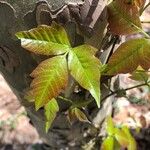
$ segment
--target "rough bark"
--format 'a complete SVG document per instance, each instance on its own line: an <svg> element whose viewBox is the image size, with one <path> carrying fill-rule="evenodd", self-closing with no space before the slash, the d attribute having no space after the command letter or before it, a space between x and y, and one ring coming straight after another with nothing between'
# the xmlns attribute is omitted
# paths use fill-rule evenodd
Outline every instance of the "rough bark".
<svg viewBox="0 0 150 150"><path fill-rule="evenodd" d="M21 48L20 41L16 39L15 34L18 31L30 29L37 26L39 24L50 24L52 19L49 14L49 8L46 8L44 4L41 8L36 4L37 0L5 0L0 1L0 70L2 74L13 91L17 96L22 105L26 108L28 114L32 122L36 128L39 133L51 147L50 149L65 149L67 146L71 149L81 149L81 146L89 142L90 137L95 136L93 132L85 137L84 132L88 130L89 124L77 122L75 122L71 127L64 113L59 113L50 131L46 135L44 128L45 119L42 108L37 112L35 111L33 103L29 103L28 101L24 99L24 93L29 87L31 79L29 75L32 71L37 65L41 58L34 55ZM100 49L102 38L97 41L97 33L103 36L106 25L106 16L103 16L103 19L96 23L94 27L91 25L94 30L94 33L90 34L90 38L86 38L86 42L90 43ZM49 6L53 6L52 9L57 9L64 5L67 2L74 2L78 3L83 2L80 0L48 0ZM95 105L90 107L91 111L91 118L92 118L96 117L97 111ZM86 25L79 23L82 30L87 32L89 31ZM101 12L103 12L106 1L101 1ZM72 30L67 29L71 36L72 35L75 25L71 23ZM89 7L83 7L84 12L82 17L85 18L86 12ZM62 110L66 108L65 104L60 104ZM58 19L60 22L63 21L60 15ZM103 89L104 96L107 92L106 89ZM78 98L80 95L69 95ZM102 121L97 121L99 125ZM97 118L95 118L94 122L96 121ZM67 12L65 16L69 14ZM99 28L100 25L103 28ZM75 41L78 43L80 41Z"/></svg>

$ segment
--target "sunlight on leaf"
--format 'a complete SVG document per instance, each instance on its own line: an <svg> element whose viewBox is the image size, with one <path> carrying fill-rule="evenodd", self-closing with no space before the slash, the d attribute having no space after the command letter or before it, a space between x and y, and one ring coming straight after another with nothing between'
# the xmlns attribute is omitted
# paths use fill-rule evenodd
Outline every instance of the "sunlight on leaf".
<svg viewBox="0 0 150 150"><path fill-rule="evenodd" d="M74 48L70 53L69 51L68 65L71 72L71 74L76 81L84 88L89 91L96 101L98 106L99 108L100 106L100 71L99 71L101 66L100 62L94 55L90 55L94 52L95 54L95 48L91 47L88 51L88 49L81 46Z"/></svg>
<svg viewBox="0 0 150 150"><path fill-rule="evenodd" d="M100 106L100 73L102 65L97 57L93 56L97 53L97 49L87 44L82 45L74 48L71 47L67 34L65 30L62 26L57 24L58 23L53 22L51 26L42 25L36 28L26 31L19 32L15 35L21 40L21 45L28 50L37 54L50 55L57 55L64 54L64 56L57 56L46 60L39 64L39 66L31 73L31 77L33 77L33 80L31 84L31 89L27 94L26 98L31 99L35 101L35 105L37 110L47 104L50 99L55 98L59 95L62 90L66 87L68 78L68 72L66 56L68 59L68 64L71 74L78 83L84 88L89 91L96 101L99 108Z"/></svg>
<svg viewBox="0 0 150 150"><path fill-rule="evenodd" d="M68 40L67 34L64 28L61 26L53 22L52 26L50 26L42 25L28 31L23 31L16 33L16 37L17 35L18 39L21 39L21 43L22 47L28 50L37 54L48 55L57 55L62 54L68 51L69 51L70 47L69 38Z"/></svg>
<svg viewBox="0 0 150 150"><path fill-rule="evenodd" d="M34 78L31 84L31 90L33 93L33 94L35 101L35 105L37 110L41 107L48 103L50 99L51 99L58 96L63 89L67 86L68 78L67 64L66 57L64 56L57 56L52 58L51 58L44 61L40 64L38 66L31 74L31 78L32 76Z"/></svg>
<svg viewBox="0 0 150 150"><path fill-rule="evenodd" d="M132 72L140 65L143 69L148 70L150 67L150 39L140 38L142 39L133 39L122 44L120 46L114 53L111 57L108 63L106 70L105 70L107 75L115 75L119 73L130 73Z"/></svg>
<svg viewBox="0 0 150 150"><path fill-rule="evenodd" d="M106 130L108 134L109 136L110 134L110 136L114 134L114 125L113 121L111 117L107 117L106 121L107 125Z"/></svg>
<svg viewBox="0 0 150 150"><path fill-rule="evenodd" d="M56 99L52 98L54 99L52 99L46 104L44 108L45 110L46 124L46 128L45 126L46 133L47 133L49 129L51 126L51 125L55 118L58 111L59 111L59 107L57 103Z"/></svg>
<svg viewBox="0 0 150 150"><path fill-rule="evenodd" d="M101 150L114 150L114 137L110 137L112 136L108 137L103 141L101 148Z"/></svg>

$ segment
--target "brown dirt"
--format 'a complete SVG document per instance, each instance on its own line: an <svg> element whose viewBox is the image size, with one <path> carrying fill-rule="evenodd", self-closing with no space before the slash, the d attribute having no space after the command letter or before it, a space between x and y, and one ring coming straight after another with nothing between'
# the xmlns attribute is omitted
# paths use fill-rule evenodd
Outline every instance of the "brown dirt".
<svg viewBox="0 0 150 150"><path fill-rule="evenodd" d="M29 147L29 145L42 142L39 138L39 136L35 128L29 123L29 119L26 115L26 113L24 107L22 107L16 97L12 92L1 75L0 76L0 150L4 150L7 149L11 150L10 147L14 149L15 150L22 150L28 147ZM12 145L13 143L13 147Z"/></svg>

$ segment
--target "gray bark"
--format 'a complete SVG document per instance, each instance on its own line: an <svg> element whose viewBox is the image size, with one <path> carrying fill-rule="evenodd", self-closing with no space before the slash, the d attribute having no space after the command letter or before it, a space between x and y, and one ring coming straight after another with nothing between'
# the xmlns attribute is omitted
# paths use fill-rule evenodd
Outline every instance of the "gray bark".
<svg viewBox="0 0 150 150"><path fill-rule="evenodd" d="M65 149L67 146L71 149L81 149L81 146L85 144L89 141L90 136L96 136L92 133L84 137L84 133L88 130L86 129L91 125L84 123L76 122L71 126L68 121L64 113L59 113L52 127L46 135L44 125L45 124L45 120L43 112L43 109L41 109L37 112L35 111L33 103L29 103L28 101L24 99L24 93L29 87L31 79L29 75L39 62L42 59L28 52L21 47L20 41L16 39L15 34L18 31L30 29L37 26L39 24L50 24L52 19L49 13L49 8L44 6L40 7L36 4L37 0L0 0L0 70L2 74L13 91L17 96L20 102L25 108L32 122L39 133L41 137L43 137L46 143L47 143L52 147L49 149ZM58 9L68 2L81 3L83 2L80 0L48 0L48 3L52 10ZM99 33L103 38L104 31L106 26L106 16L103 16L103 19L96 23L94 27L92 23L91 25L95 33ZM99 42L97 39L98 35L93 33L94 34L90 34L90 38L86 38L86 42L87 42L100 49L102 38L99 38ZM94 103L94 106L92 106L88 109L95 108L91 116L92 118L96 117L97 109ZM86 4L83 9L84 11L82 15L83 21L86 14L87 9L89 9ZM73 24L69 24L72 28L70 31L68 27L69 35L76 35L72 33L75 29ZM79 22L80 29L87 32L88 28L80 23ZM106 1L101 1L101 13L105 6ZM66 108L65 104L60 104L62 110ZM79 95L69 95L74 97L79 98ZM103 96L107 93L106 89L103 89L104 93ZM76 39L73 40L74 36L72 38L73 44ZM100 25L103 28L99 28ZM62 20L59 18L60 22ZM76 41L78 43L80 42Z"/></svg>

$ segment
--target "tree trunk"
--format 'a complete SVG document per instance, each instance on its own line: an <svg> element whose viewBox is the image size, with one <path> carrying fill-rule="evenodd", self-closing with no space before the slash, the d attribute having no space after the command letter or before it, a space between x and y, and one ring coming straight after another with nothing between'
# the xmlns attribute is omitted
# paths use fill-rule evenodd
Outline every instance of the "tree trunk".
<svg viewBox="0 0 150 150"><path fill-rule="evenodd" d="M95 132L85 135L84 132L88 133L87 131L90 125L87 123L76 122L71 126L68 121L65 113L59 113L54 122L52 127L49 131L47 135L45 132L45 121L44 114L42 109L36 112L33 104L24 99L24 94L29 87L31 79L29 75L38 64L42 58L34 55L28 52L21 47L20 41L16 39L15 34L17 31L26 30L33 28L40 24L49 24L53 19L50 15L50 6L54 10L60 8L69 2L82 4L82 0L47 0L47 3L40 1L38 4L36 0L1 0L0 3L0 70L2 74L14 93L16 94L18 98L21 103L25 108L31 121L39 133L45 140L51 147L50 149L64 149L68 147L71 149L81 149L81 147L90 141L90 137L95 137ZM75 14L77 13L69 13L78 24L83 33L88 35L88 39L84 37L85 41L100 49L102 40L104 33L106 25L106 14L104 13L105 9L106 1L102 0L92 0L93 7L89 12L90 1L86 0L86 4L82 9L81 14L79 14L82 19L81 23L79 20L79 15L76 19ZM105 118L106 114L100 112L97 117L98 110L94 103L93 105L89 107L90 113L92 119L95 124L101 124L102 120ZM111 98L106 101L110 105L105 104L106 110L109 106L108 113L109 115L111 108ZM63 18L62 20L61 15L55 19L64 24L69 21L67 19L65 23ZM91 17L92 9L95 10L98 5L99 9L95 15ZM93 21L88 27L87 24L88 16L90 20L94 18L97 19ZM69 31L68 27L68 31L71 36L74 29L75 23ZM102 87L103 96L109 92L103 87ZM62 110L66 108L65 104L60 104ZM90 32L89 29L93 29L94 32ZM78 98L79 94L74 97ZM103 55L103 59L107 56ZM74 96L73 94L68 96ZM98 116L102 116L99 118ZM99 3L99 5L96 4Z"/></svg>

